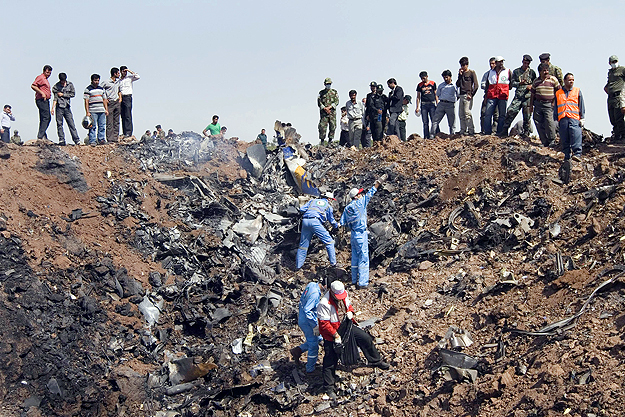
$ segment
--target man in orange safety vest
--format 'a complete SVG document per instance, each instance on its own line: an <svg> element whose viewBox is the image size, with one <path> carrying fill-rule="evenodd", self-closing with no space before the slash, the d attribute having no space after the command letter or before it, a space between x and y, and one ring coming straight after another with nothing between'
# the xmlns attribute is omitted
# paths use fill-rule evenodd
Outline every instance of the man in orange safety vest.
<svg viewBox="0 0 625 417"><path fill-rule="evenodd" d="M559 124L559 132L565 161L571 159L578 160L582 153L582 128L584 124L585 108L582 93L579 88L574 87L574 75L571 73L567 73L564 78L564 87L556 92L556 104L554 112Z"/></svg>

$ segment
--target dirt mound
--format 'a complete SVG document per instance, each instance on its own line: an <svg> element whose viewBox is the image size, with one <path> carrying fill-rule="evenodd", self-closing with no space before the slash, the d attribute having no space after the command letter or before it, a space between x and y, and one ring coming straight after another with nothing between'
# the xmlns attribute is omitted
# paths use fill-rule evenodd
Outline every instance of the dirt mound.
<svg viewBox="0 0 625 417"><path fill-rule="evenodd" d="M369 149L298 147L309 180L334 192L341 212L351 186L370 187L383 172L390 176L368 205L372 288L349 291L361 322L372 318L370 331L392 368L384 372L368 367L341 367L337 404L322 399L320 371L307 375L288 358L288 350L303 339L297 325L297 304L304 284L330 275L323 245L313 240L303 272L291 271L299 237L296 187L280 149L271 153L260 179L244 173L246 143L230 140L208 142L189 131L174 140L99 147L4 146L0 168L0 316L1 332L0 391L5 415L153 415L158 416L347 415L355 410L367 415L420 416L493 415L524 416L624 414L623 397L625 302L624 272L625 198L623 191L625 149L597 141L576 165L571 182L565 185L558 176L563 154L527 139L480 136L428 140L412 135L407 143L392 137ZM338 236L336 253L342 265L350 265L349 238Z"/></svg>

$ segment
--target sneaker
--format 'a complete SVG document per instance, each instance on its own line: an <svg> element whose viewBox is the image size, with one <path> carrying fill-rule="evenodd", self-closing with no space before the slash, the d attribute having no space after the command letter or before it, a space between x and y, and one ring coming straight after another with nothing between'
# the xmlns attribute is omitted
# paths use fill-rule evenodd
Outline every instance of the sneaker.
<svg viewBox="0 0 625 417"><path fill-rule="evenodd" d="M386 362L382 361L374 363L371 364L371 365L380 369L385 370L386 370L390 368L390 364Z"/></svg>
<svg viewBox="0 0 625 417"><path fill-rule="evenodd" d="M336 400L337 398L337 396L333 388L328 388L325 393L329 398L331 400Z"/></svg>
<svg viewBox="0 0 625 417"><path fill-rule="evenodd" d="M97 144L96 142L89 142L89 145L94 147L98 145Z"/></svg>
<svg viewBox="0 0 625 417"><path fill-rule="evenodd" d="M296 347L290 350L290 353L294 362L299 362L300 358L303 353L302 349L298 346L296 346Z"/></svg>
<svg viewBox="0 0 625 417"><path fill-rule="evenodd" d="M574 161L579 162L581 162L581 157L577 155L573 155L571 159Z"/></svg>
<svg viewBox="0 0 625 417"><path fill-rule="evenodd" d="M66 146L66 142L64 140L63 142L59 142L58 145L61 146Z"/></svg>

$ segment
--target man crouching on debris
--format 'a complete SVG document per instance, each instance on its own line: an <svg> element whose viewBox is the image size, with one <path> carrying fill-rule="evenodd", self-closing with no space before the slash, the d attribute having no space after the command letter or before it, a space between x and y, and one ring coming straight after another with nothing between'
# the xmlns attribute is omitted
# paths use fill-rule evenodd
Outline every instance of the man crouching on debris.
<svg viewBox="0 0 625 417"><path fill-rule="evenodd" d="M290 350L294 362L298 363L301 355L307 351L307 357L306 372L311 373L314 371L318 356L319 345L322 339L319 332L317 310L321 295L325 288L321 283L311 282L306 287L300 298L299 305L298 324L304 334L306 339L305 343Z"/></svg>
<svg viewBox="0 0 625 417"><path fill-rule="evenodd" d="M342 341L338 331L344 317L356 323L354 319L354 310L342 281L333 281L330 286L330 290L326 292L319 302L317 313L319 322L319 330L324 342L324 356L322 368L323 383L326 394L332 399L336 398L335 390L336 368L339 357L334 348L342 348ZM391 366L383 361L379 352L374 345L372 337L366 332L356 326L352 326L352 333L357 345L364 354L368 364L383 369L387 369Z"/></svg>
<svg viewBox="0 0 625 417"><path fill-rule="evenodd" d="M334 200L333 194L329 192L325 194L325 198L318 198L310 201L299 209L303 213L302 228L299 246L296 257L296 269L299 270L303 265L306 258L309 245L313 234L319 237L326 246L329 260L332 266L336 266L335 242L323 225L327 220L337 230L339 226L334 217L332 207L328 199Z"/></svg>
<svg viewBox="0 0 625 417"><path fill-rule="evenodd" d="M368 287L369 281L369 263L367 221L367 213L366 208L371 198L375 193L379 187L388 178L386 173L377 180L372 188L363 196L364 189L354 188L350 190L349 196L352 200L345 209L341 217L339 224L341 226L347 226L351 232L351 248L352 252L351 265L352 284L362 288Z"/></svg>

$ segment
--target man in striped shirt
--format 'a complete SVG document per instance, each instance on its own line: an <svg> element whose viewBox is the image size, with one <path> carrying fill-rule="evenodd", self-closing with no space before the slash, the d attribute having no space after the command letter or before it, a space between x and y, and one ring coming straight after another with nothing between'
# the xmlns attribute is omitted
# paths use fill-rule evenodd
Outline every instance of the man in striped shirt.
<svg viewBox="0 0 625 417"><path fill-rule="evenodd" d="M105 95L104 89L99 85L100 79L100 74L91 74L91 84L85 89L83 98L85 103L86 116L93 118L93 124L89 131L89 144L92 146L105 143L106 125L106 117L108 114L108 104ZM97 143L96 140L96 131L97 133Z"/></svg>
<svg viewBox="0 0 625 417"><path fill-rule="evenodd" d="M541 63L539 67L540 77L535 80L532 86L529 108L531 114L533 111L533 116L539 135L541 142L544 146L554 147L556 144L556 130L553 109L556 91L562 88L556 77L549 75L549 64L545 63Z"/></svg>

